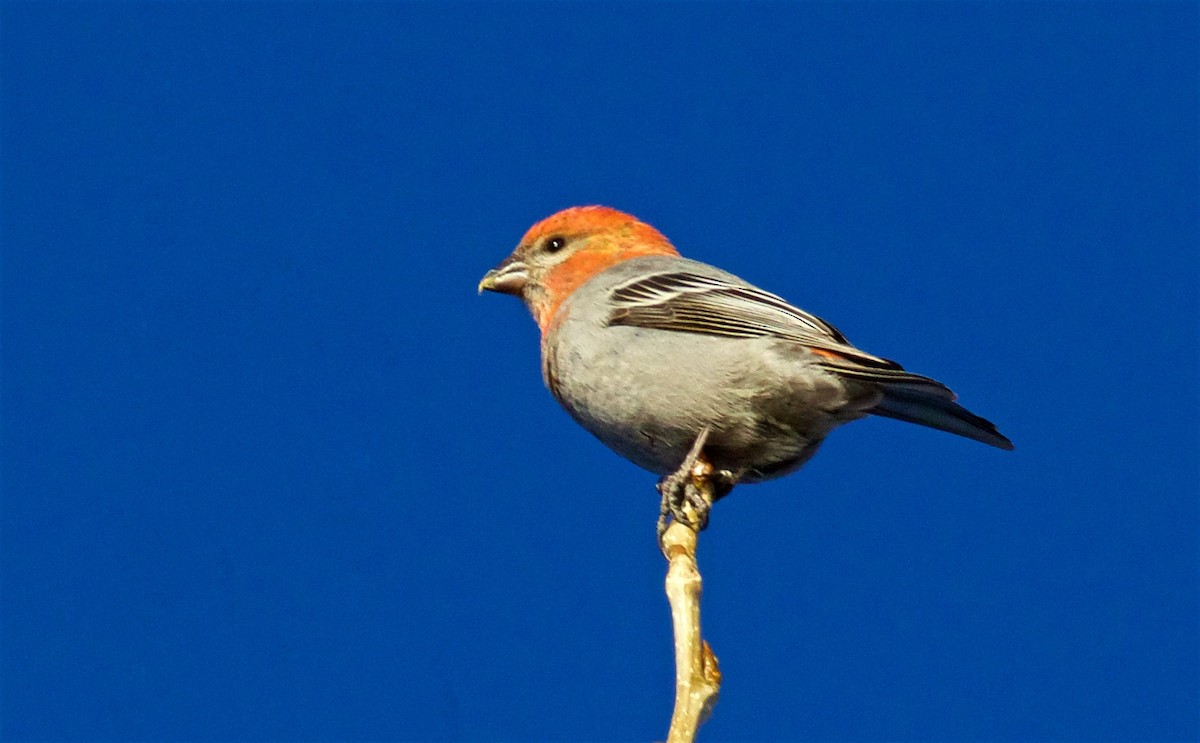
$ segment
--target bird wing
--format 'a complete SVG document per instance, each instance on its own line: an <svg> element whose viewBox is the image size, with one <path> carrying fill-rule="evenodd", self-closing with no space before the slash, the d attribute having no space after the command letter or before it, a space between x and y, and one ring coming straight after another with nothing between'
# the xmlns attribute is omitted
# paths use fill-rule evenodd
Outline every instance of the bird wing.
<svg viewBox="0 0 1200 743"><path fill-rule="evenodd" d="M953 399L953 394L941 384L925 377L907 372L896 362L869 354L855 347L832 325L790 304L778 296L736 281L684 271L671 271L637 278L615 286L610 297L613 307L608 318L608 326L618 325L739 338L771 337L803 346L816 355L816 363L842 375L866 381L918 386L926 390L935 387Z"/></svg>

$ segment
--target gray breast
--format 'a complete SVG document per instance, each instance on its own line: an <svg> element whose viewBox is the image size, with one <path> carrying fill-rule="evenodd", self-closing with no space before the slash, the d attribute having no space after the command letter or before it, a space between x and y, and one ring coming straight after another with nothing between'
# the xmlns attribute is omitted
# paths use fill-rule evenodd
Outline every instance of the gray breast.
<svg viewBox="0 0 1200 743"><path fill-rule="evenodd" d="M562 405L583 426L611 448L646 469L663 475L676 469L704 425L712 427L707 451L715 466L743 474L748 482L780 475L804 462L832 427L846 420L846 391L841 381L810 363L808 353L768 338L727 338L625 326L608 326L607 292L630 277L658 267L679 270L682 259L652 258L623 263L587 282L560 310L559 325L543 352L546 383Z"/></svg>

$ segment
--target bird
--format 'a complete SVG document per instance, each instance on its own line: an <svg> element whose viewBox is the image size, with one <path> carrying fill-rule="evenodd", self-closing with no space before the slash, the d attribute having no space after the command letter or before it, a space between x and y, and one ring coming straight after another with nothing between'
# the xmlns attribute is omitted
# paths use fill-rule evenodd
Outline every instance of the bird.
<svg viewBox="0 0 1200 743"><path fill-rule="evenodd" d="M622 457L661 477L660 541L668 520L686 520L699 529L707 525L708 507L739 484L770 480L792 473L812 458L832 429L871 414L947 431L1007 451L1015 447L993 424L956 403L956 395L940 381L904 370L898 363L856 348L835 326L724 270L684 257L659 230L631 215L605 205L567 207L531 226L509 256L483 276L477 289L521 298L541 331L541 375L551 394L577 423ZM698 459L714 472L716 495L701 502L687 489L688 473Z"/></svg>

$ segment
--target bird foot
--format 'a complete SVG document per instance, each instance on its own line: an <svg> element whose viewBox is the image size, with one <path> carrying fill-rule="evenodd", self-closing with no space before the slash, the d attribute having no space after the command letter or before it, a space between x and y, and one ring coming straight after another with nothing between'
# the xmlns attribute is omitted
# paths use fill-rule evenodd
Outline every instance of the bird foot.
<svg viewBox="0 0 1200 743"><path fill-rule="evenodd" d="M703 456L702 451L711 429L706 426L697 437L691 449L678 469L661 480L658 485L660 496L660 513L657 525L657 534L660 547L667 528L672 521L683 523L698 532L706 528L712 504L732 490L736 478L727 470L716 470Z"/></svg>

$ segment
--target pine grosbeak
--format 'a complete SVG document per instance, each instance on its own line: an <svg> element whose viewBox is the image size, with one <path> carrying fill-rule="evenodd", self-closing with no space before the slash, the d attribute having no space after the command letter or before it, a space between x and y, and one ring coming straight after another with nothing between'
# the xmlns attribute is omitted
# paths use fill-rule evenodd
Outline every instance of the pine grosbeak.
<svg viewBox="0 0 1200 743"><path fill-rule="evenodd" d="M568 208L532 226L509 257L485 275L478 288L521 297L541 330L543 378L549 390L577 422L620 455L665 478L661 488L681 490L682 465L691 453L700 455L723 477L722 495L736 483L761 481L785 475L806 463L834 427L872 413L958 434L1005 450L1014 447L992 424L955 403L955 395L938 381L902 370L900 364L858 350L832 325L720 269L682 257L661 232L629 215L600 205ZM680 494L663 491L664 509L681 519Z"/></svg>

